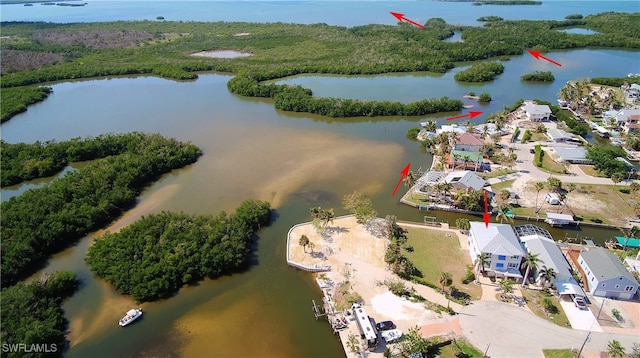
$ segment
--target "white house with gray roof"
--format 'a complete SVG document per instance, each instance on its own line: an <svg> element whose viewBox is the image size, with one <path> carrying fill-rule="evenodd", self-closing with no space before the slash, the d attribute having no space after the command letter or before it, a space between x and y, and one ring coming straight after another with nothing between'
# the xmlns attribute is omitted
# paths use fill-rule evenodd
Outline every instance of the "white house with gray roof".
<svg viewBox="0 0 640 358"><path fill-rule="evenodd" d="M533 121L549 121L552 112L548 105L539 105L527 102L521 107L524 112L528 120Z"/></svg>
<svg viewBox="0 0 640 358"><path fill-rule="evenodd" d="M522 258L526 253L522 247L512 227L507 224L496 224L490 223L487 228L484 222L471 222L468 240L469 252L472 262L476 262L480 254L484 253L488 254L489 258L486 264L485 269L489 276L497 276L513 278L519 281L523 278L519 271Z"/></svg>
<svg viewBox="0 0 640 358"><path fill-rule="evenodd" d="M580 285L573 278L571 266L553 239L552 235L546 229L530 224L515 227L515 231L527 252L538 255L540 262L536 277L536 283L540 284L542 280L543 274L546 270L551 269L556 273L556 277L551 281L560 295L571 295L586 296Z"/></svg>
<svg viewBox="0 0 640 358"><path fill-rule="evenodd" d="M620 260L616 255L605 249L600 247L595 247L585 251L581 252L578 259L578 263L586 275L586 280L588 284L590 293L595 296L627 300L631 300L638 290L639 284L628 270L624 266Z"/></svg>

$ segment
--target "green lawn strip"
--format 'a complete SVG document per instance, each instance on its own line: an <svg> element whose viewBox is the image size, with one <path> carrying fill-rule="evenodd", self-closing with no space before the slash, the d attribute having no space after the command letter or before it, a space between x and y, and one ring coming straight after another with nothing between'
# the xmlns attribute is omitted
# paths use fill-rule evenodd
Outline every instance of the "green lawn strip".
<svg viewBox="0 0 640 358"><path fill-rule="evenodd" d="M565 314L561 305L557 298L554 296L546 296L542 291L530 290L521 290L527 302L527 305L532 312L538 316L563 327L570 327L569 321ZM550 314L545 311L542 303L543 299L548 297L558 309L558 313L554 314Z"/></svg>
<svg viewBox="0 0 640 358"><path fill-rule="evenodd" d="M411 202L419 205L421 204L425 204L425 202L426 196L421 194L409 194L405 199Z"/></svg>
<svg viewBox="0 0 640 358"><path fill-rule="evenodd" d="M595 177L606 177L606 176L595 169L593 165L578 165L583 172L587 175Z"/></svg>
<svg viewBox="0 0 640 358"><path fill-rule="evenodd" d="M449 272L453 278L453 284L460 290L470 295L472 300L481 298L481 288L474 284L462 284L461 279L466 273L467 265L471 265L470 259L465 252L461 250L457 237L453 235L448 238L444 232L410 227L404 228L407 232L408 241L406 245L413 247L413 252L406 252L407 257L422 273L425 280L439 286L440 276L442 272Z"/></svg>
<svg viewBox="0 0 640 358"><path fill-rule="evenodd" d="M546 141L549 139L545 133L532 132L532 136L530 140L532 142L542 141Z"/></svg>
<svg viewBox="0 0 640 358"><path fill-rule="evenodd" d="M515 179L510 179L512 180L508 180L504 181L494 184L491 185L491 189L492 188L494 193L498 193L499 191L504 189L511 188L513 184L515 181Z"/></svg>
<svg viewBox="0 0 640 358"><path fill-rule="evenodd" d="M543 158L542 167L541 169L544 171L559 174L564 174L566 170L566 169L562 164L558 163L551 158L548 151L545 151Z"/></svg>
<svg viewBox="0 0 640 358"><path fill-rule="evenodd" d="M577 352L573 351L569 349L547 349L542 351L545 358L576 358Z"/></svg>
<svg viewBox="0 0 640 358"><path fill-rule="evenodd" d="M477 174L481 177L485 179L495 178L498 177L518 172L514 170L503 169L505 168L500 168L494 171L478 173Z"/></svg>
<svg viewBox="0 0 640 358"><path fill-rule="evenodd" d="M471 357L470 358L483 358L483 353L474 347L469 343L463 340L457 340L448 345L444 346L439 349L439 357L444 358Z"/></svg>

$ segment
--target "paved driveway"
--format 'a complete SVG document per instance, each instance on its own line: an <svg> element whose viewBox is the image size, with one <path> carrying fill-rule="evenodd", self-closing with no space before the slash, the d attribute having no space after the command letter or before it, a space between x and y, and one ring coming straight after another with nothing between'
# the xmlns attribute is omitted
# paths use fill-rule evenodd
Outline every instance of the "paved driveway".
<svg viewBox="0 0 640 358"><path fill-rule="evenodd" d="M561 327L536 316L528 311L511 304L496 302L475 301L470 305L463 308L459 314L460 325L464 335L474 346L483 351L488 348L488 355L494 358L501 357L542 357L542 349L579 349L589 332ZM584 350L599 351L606 351L608 342L614 339L620 341L627 351L631 351L632 344L638 341L638 335L629 335L594 332Z"/></svg>
<svg viewBox="0 0 640 358"><path fill-rule="evenodd" d="M560 300L560 303L573 329L592 331L597 332L603 332L603 331L596 319L594 315L598 313L592 313L591 308L598 309L596 306L595 308L590 304L586 310L579 309L567 295L566 298Z"/></svg>

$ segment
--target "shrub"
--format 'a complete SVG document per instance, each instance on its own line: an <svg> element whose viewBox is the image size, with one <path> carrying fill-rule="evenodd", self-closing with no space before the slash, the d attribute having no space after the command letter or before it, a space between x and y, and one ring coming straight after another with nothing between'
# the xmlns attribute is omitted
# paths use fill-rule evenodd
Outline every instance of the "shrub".
<svg viewBox="0 0 640 358"><path fill-rule="evenodd" d="M407 132L407 137L411 139L416 139L418 134L420 133L420 128L410 128Z"/></svg>
<svg viewBox="0 0 640 358"><path fill-rule="evenodd" d="M536 167L542 167L544 152L541 148L541 146L540 145L536 145L535 148L534 161L534 165L535 163Z"/></svg>
<svg viewBox="0 0 640 358"><path fill-rule="evenodd" d="M492 99L489 93L482 93L481 95L480 93L479 100L481 102L490 102Z"/></svg>
<svg viewBox="0 0 640 358"><path fill-rule="evenodd" d="M531 131L527 129L524 133L521 141L522 143L526 143L527 142L531 139L532 135Z"/></svg>
<svg viewBox="0 0 640 358"><path fill-rule="evenodd" d="M518 127L517 126L512 137L512 142L515 142L517 139L520 133L520 128Z"/></svg>
<svg viewBox="0 0 640 358"><path fill-rule="evenodd" d="M475 280L475 275L473 271L470 269L468 267L464 277L461 278L461 282L464 284L467 284Z"/></svg>
<svg viewBox="0 0 640 358"><path fill-rule="evenodd" d="M542 301L544 309L549 313L554 314L558 313L559 312L558 308L554 305L552 300L550 298L546 297L542 300Z"/></svg>

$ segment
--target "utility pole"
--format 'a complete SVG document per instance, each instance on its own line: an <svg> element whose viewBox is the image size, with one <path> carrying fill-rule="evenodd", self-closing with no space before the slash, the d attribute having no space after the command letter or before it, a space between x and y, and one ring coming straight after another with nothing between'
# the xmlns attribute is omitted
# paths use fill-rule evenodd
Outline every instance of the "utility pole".
<svg viewBox="0 0 640 358"><path fill-rule="evenodd" d="M580 358L582 352L586 343L590 340L591 332L589 332L582 345L580 349L576 358Z"/></svg>
<svg viewBox="0 0 640 358"><path fill-rule="evenodd" d="M489 357L487 355L490 345L490 342L487 346L487 347L484 353L483 354L483 358Z"/></svg>
<svg viewBox="0 0 640 358"><path fill-rule="evenodd" d="M603 308L603 306L606 300L606 296L603 300L597 316L597 320L599 320L600 315Z"/></svg>

